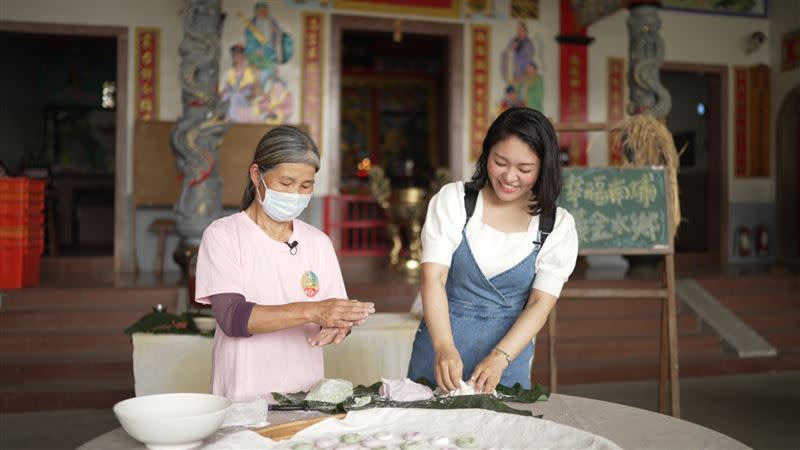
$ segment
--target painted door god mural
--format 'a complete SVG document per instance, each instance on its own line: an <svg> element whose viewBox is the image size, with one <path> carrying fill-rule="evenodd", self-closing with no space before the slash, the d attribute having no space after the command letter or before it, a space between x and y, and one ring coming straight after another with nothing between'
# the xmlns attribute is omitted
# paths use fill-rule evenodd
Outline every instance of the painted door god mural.
<svg viewBox="0 0 800 450"><path fill-rule="evenodd" d="M254 6L253 17L248 17L240 12L236 13L244 26L244 44L238 43L231 47L232 68L228 69L223 81L222 98L230 100L228 111L228 119L235 122L249 122L279 124L288 121L293 111L292 96L285 81L279 73L279 67L290 61L293 55L293 39L270 13L270 6L265 2L257 2Z"/></svg>
<svg viewBox="0 0 800 450"><path fill-rule="evenodd" d="M256 70L248 64L245 54L245 47L241 44L236 44L230 48L232 63L232 67L227 70L223 78L222 99L229 101L227 116L228 120L235 122L258 122L252 102L261 92L261 84Z"/></svg>
<svg viewBox="0 0 800 450"><path fill-rule="evenodd" d="M535 60L536 55L534 42L530 38L526 22L520 21L517 25L516 33L511 39L502 54L500 67L502 79L505 83L504 94L499 105L499 112L513 106L525 106L542 111L543 104L544 85L538 64Z"/></svg>

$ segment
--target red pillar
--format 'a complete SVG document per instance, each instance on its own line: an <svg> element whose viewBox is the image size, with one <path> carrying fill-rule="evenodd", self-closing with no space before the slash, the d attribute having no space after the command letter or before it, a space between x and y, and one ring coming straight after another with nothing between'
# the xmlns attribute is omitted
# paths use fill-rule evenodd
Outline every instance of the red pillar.
<svg viewBox="0 0 800 450"><path fill-rule="evenodd" d="M560 106L559 121L572 123L583 122L588 122L588 82L587 78L588 64L588 46L594 39L587 36L585 27L578 25L575 15L570 5L570 0L560 0L560 34L556 37L559 44L560 64L559 78ZM569 165L586 166L588 162L587 152L588 136L586 132L574 132L570 133L562 133L559 138L561 146L569 149Z"/></svg>

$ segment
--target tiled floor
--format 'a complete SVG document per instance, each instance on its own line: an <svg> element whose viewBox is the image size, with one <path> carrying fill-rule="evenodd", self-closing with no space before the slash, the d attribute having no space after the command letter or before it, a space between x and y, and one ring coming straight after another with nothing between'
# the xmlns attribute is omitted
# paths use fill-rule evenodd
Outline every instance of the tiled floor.
<svg viewBox="0 0 800 450"><path fill-rule="evenodd" d="M800 414L797 409L800 399L800 372L781 372L768 374L736 375L717 377L687 378L681 380L682 419L716 430L758 450L798 449L800 440ZM651 410L657 410L657 382L633 382L563 386L562 393L614 402Z"/></svg>
<svg viewBox="0 0 800 450"><path fill-rule="evenodd" d="M758 450L796 449L800 440L800 416L797 412L797 406L800 402L800 371L783 373L683 379L681 385L683 418L726 434ZM73 449L96 436L119 426L111 410L84 410L80 411L57 411L41 413L0 414L0 448L12 450L23 449ZM656 382L627 382L618 383L564 386L562 392L566 394L611 401L652 410L656 408Z"/></svg>

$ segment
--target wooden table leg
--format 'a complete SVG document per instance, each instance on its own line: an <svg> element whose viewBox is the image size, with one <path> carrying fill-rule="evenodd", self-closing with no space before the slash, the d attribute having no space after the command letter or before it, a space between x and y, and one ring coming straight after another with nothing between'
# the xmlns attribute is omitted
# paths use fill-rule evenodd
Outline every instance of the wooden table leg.
<svg viewBox="0 0 800 450"><path fill-rule="evenodd" d="M556 336L556 307L554 306L549 315L548 320L548 330L549 360L549 385L550 391L554 393L557 392L557 366L555 354L556 350L555 346Z"/></svg>
<svg viewBox="0 0 800 450"><path fill-rule="evenodd" d="M680 418L681 414L680 407L680 398L679 372L678 347L676 315L677 311L674 266L674 255L670 254L666 256L667 311L669 348L669 357L670 399L672 414L673 417Z"/></svg>
<svg viewBox="0 0 800 450"><path fill-rule="evenodd" d="M668 328L668 301L665 297L661 302L660 338L659 367L658 404L658 411L663 414L667 414L667 388L669 369L669 351Z"/></svg>

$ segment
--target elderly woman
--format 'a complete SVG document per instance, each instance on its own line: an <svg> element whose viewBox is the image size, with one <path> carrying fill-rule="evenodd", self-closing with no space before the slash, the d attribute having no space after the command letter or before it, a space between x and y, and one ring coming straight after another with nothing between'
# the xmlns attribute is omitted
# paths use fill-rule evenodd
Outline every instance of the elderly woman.
<svg viewBox="0 0 800 450"><path fill-rule="evenodd" d="M309 202L320 163L319 151L311 138L301 130L287 125L270 130L258 143L248 174L248 185L244 193L240 212L215 221L204 232L199 251L196 276L196 298L198 302L212 305L218 325L214 340L212 392L234 399L258 397L274 392L294 392L309 389L323 377L323 356L321 346L342 341L352 326L359 324L374 312L374 304L348 300L338 262L330 239L318 229L297 219Z"/></svg>

